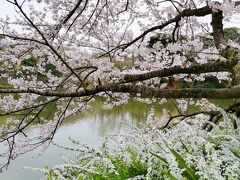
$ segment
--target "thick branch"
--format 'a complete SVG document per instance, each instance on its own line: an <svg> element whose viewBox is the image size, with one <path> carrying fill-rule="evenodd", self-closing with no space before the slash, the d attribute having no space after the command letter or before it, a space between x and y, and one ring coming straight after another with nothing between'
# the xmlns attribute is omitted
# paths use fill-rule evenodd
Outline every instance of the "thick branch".
<svg viewBox="0 0 240 180"><path fill-rule="evenodd" d="M204 64L194 65L188 68L182 68L181 66L177 66L166 69L158 70L145 73L141 74L133 75L134 74L125 75L124 80L127 82L140 81L145 80L156 77L164 77L171 76L175 74L197 74L215 72L230 71L233 66L234 66L236 62L231 61L227 61L225 62L220 62L208 63Z"/></svg>
<svg viewBox="0 0 240 180"><path fill-rule="evenodd" d="M240 98L240 86L235 86L230 89L229 88L213 89L206 89L202 88L198 89L181 89L177 90L161 89L149 87L138 85L113 85L109 87L102 87L107 89L105 91L117 92L132 93L139 93L143 95L141 96L148 96L160 98L206 98L219 99L223 99Z"/></svg>
<svg viewBox="0 0 240 180"><path fill-rule="evenodd" d="M221 45L225 45L226 43L225 39L224 38L223 24L222 19L223 21L223 15L222 11L218 10L220 11L212 13L212 20L211 24L213 28L213 36L215 45L217 49L222 49Z"/></svg>
<svg viewBox="0 0 240 180"><path fill-rule="evenodd" d="M219 98L214 95L205 95L204 92L218 92L218 90L214 90L202 89L200 91L197 89L192 90L190 89L185 89L177 91L169 90L161 90L155 89L153 93L153 89L148 89L151 91L147 92L148 91L147 87L141 86L126 85L112 84L108 84L104 85L99 85L94 88L74 93L65 93L50 91L42 91L34 89L23 90L13 89L0 89L0 93L32 93L37 94L42 96L71 97L76 97L87 96L96 94L100 92L104 92L108 91L115 92L139 93L146 95L152 92L154 96L169 98L172 96L170 94L177 98L184 97L190 98L191 97L196 97L200 98L202 97L215 98ZM147 73L135 75L125 75L123 83L127 83L135 81L141 81L152 78L157 77L164 77L182 73L187 74L198 74L202 73L213 72L228 71L233 65L233 61L227 61L225 62L217 62L198 65L194 65L188 68L183 68L179 66L161 70L153 71ZM139 87L139 92L134 89L135 87ZM232 95L226 95L226 98L230 98ZM233 94L232 97L236 97L239 95ZM201 93L196 96L196 92ZM221 91L226 92L226 89ZM125 86L128 89L124 89ZM167 97L164 96L167 95Z"/></svg>
<svg viewBox="0 0 240 180"><path fill-rule="evenodd" d="M130 42L124 45L123 44L124 49L125 49L136 42L144 37L149 33L156 30L162 29L170 24L174 23L175 22L179 22L183 17L198 16L204 16L208 15L212 13L212 9L208 6L204 6L204 7L196 9L186 9L184 10L172 19L171 19L160 25L150 28L145 31L140 35Z"/></svg>
<svg viewBox="0 0 240 180"><path fill-rule="evenodd" d="M62 92L46 91L42 91L34 89L23 90L19 89L0 89L0 93L28 93L37 94L42 96L57 97L80 97L93 95L102 92L107 92L107 91L111 92L130 93L134 94L136 93L140 93L141 95L146 97L149 96L161 98L202 98L223 99L240 98L240 86L235 86L231 88L211 89L206 88L192 89L187 89L189 88L183 89L172 90L166 89L161 89L150 87L138 85L130 85L112 84L108 84L106 85L100 85L90 89L76 92Z"/></svg>

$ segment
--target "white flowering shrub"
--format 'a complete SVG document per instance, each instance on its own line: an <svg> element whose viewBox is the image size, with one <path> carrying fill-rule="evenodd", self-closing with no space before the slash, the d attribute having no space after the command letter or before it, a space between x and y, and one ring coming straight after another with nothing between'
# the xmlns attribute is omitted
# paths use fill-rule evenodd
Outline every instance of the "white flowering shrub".
<svg viewBox="0 0 240 180"><path fill-rule="evenodd" d="M217 125L207 121L207 116L199 114L194 118L189 118L182 121L169 128L161 129L155 128L156 122L154 115L154 109L149 115L147 124L145 128L141 129L134 127L132 132L126 133L121 133L109 134L99 148L95 148L72 140L79 148L67 148L72 151L79 151L79 155L62 165L57 166L52 169L42 169L41 171L45 173L45 178L50 180L55 179L139 179L174 179L178 180L183 179L214 179L218 180L230 179L235 180L240 177L240 120L235 116L222 111L222 121ZM209 132L202 128L206 122L211 124L214 128ZM232 121L236 122L238 129L234 128Z"/></svg>

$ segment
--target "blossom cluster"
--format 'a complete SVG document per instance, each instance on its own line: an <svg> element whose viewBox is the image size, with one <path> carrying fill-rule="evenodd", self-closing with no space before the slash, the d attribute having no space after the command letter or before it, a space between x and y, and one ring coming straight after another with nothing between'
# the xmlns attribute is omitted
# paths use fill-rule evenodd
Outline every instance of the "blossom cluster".
<svg viewBox="0 0 240 180"><path fill-rule="evenodd" d="M114 173L116 177L122 173L114 159L120 157L121 162L125 163L128 168L136 166L133 162L133 156L137 159L134 163L145 164L146 171L141 172L137 175L129 175L129 179L133 178L137 179L141 178L146 179L162 178L167 179L182 179L186 178L195 179L237 179L240 175L240 171L239 150L240 146L239 139L239 129L234 129L230 121L235 120L239 126L240 122L237 117L220 110L224 119L221 122L221 126L213 124L213 128L210 132L202 129L203 123L210 123L205 115L199 115L193 118L189 118L167 129L159 130L156 126L156 120L154 117L154 109L152 109L149 115L146 128L140 129L133 127L132 132L120 132L107 135L100 147L92 147L73 140L75 147L63 147L71 151L76 151L80 154L62 165L58 165L52 169L40 169L48 178L59 179L65 179L69 178L74 179L82 178L86 179L90 179L98 176L107 178Z"/></svg>

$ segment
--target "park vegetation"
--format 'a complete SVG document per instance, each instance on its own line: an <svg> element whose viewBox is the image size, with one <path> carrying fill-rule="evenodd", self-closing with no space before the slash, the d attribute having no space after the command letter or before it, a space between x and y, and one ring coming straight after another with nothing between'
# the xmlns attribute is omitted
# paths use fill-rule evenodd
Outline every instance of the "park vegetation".
<svg viewBox="0 0 240 180"><path fill-rule="evenodd" d="M104 108L110 108L127 103L133 96L135 100L148 103L155 102L162 103L169 99L175 99L178 115L171 115L166 112L156 127L151 124L155 120L150 120L144 129L138 129L131 134L113 136L107 137L101 148L97 149L84 145L80 145L79 150L83 154L71 162L51 170L45 168L46 176L51 179L63 177L67 179L74 177L81 179L112 179L141 178L152 179L162 177L169 179L235 179L239 172L239 157L240 73L239 28L233 27L224 29L225 24L239 18L240 6L240 1L184 0L176 1L170 0L39 0L5 0L8 6L15 11L16 16L1 16L0 24L0 143L6 145L0 151L0 169L4 170L9 166L10 162L20 155L37 148L45 148L53 141L54 137L61 125L67 117L91 110L92 103L100 96L104 101ZM207 99L233 99L232 104L223 109L211 104ZM202 106L199 111L187 113L186 109L189 104ZM53 114L47 118L42 113L54 104ZM118 144L108 145L109 141L117 141L128 138L131 144L126 145L127 141ZM35 136L29 136L28 128L36 128ZM93 160L89 159L89 155L94 156ZM186 128L186 132L181 131Z"/></svg>

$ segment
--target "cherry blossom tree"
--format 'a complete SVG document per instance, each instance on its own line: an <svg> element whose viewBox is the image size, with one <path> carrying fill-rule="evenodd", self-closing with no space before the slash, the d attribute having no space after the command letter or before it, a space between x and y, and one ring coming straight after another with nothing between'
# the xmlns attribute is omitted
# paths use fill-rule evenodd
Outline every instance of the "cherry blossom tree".
<svg viewBox="0 0 240 180"><path fill-rule="evenodd" d="M12 159L15 159L18 155L29 151L43 145L48 145L66 117L91 109L91 104L98 95L105 98L105 108L126 103L130 97L135 96L137 100L163 101L170 98L179 99L180 108L185 108L185 99L200 98L225 99L240 98L239 73L240 67L238 63L240 59L239 43L224 37L224 31L223 24L239 16L240 10L240 1L181 0L177 1L170 0L52 0L5 0L19 15L13 18L1 17L0 26L0 70L1 74L0 99L1 117L4 117L4 122L0 127L0 143L6 143L6 148L1 153L1 157L7 158L5 162L1 164L1 169L6 168ZM202 113L209 115L209 118L216 122L222 114L205 99L199 101L206 106L202 111L189 114L182 113L178 116L187 117ZM222 88L196 88L190 85L197 81L203 81L210 76L215 77L220 82L224 81L226 85ZM51 103L55 103L57 110L49 122L41 114ZM186 82L190 86L170 88L168 82L173 78ZM168 43L163 43L160 38L149 47L151 37L164 33L168 38ZM238 112L240 101L236 101L225 110L231 112ZM27 128L31 125L38 130L35 137L28 137ZM164 127L170 123L174 117L169 117ZM207 38L207 43L202 40Z"/></svg>

